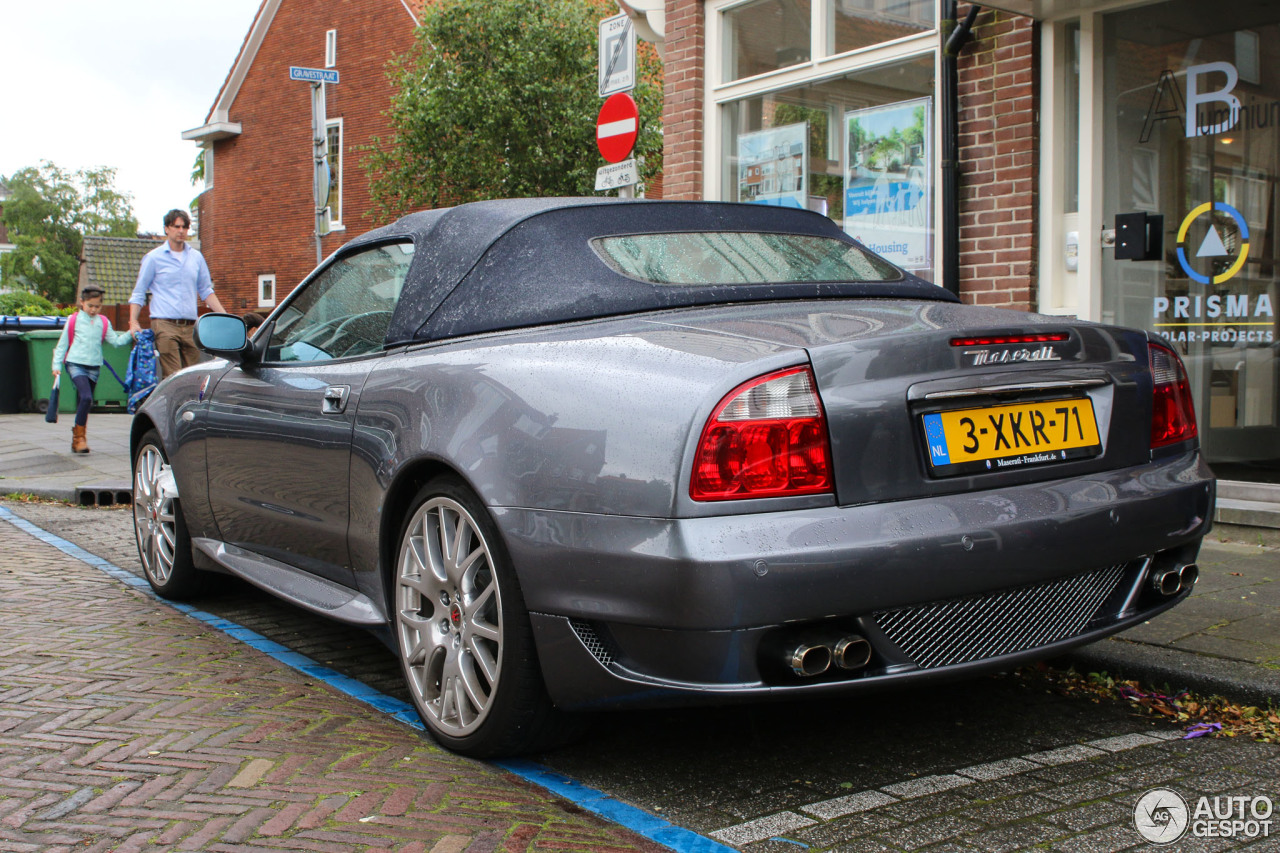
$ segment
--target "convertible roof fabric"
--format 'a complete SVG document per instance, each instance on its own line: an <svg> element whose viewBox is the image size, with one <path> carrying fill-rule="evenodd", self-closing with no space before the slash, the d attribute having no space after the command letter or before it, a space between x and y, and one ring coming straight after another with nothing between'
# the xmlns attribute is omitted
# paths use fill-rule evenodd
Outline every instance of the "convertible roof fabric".
<svg viewBox="0 0 1280 853"><path fill-rule="evenodd" d="M904 272L901 279L884 282L811 282L776 284L677 285L642 282L617 272L596 254L589 241L602 236L672 232L753 231L821 236L856 243L827 217L809 211L771 206L716 202L562 198L494 200L411 214L353 240L339 252L344 255L368 245L407 238L415 243L414 261L388 332L388 345L442 339L478 333L694 305L854 296L958 302L944 289Z"/></svg>

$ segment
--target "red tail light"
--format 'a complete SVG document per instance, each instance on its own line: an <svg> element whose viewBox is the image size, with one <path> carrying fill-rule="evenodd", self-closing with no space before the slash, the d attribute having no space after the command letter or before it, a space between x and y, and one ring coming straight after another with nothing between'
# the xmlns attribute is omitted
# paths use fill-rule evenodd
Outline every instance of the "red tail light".
<svg viewBox="0 0 1280 853"><path fill-rule="evenodd" d="M721 401L704 428L697 449L690 488L691 498L705 501L812 494L832 491L831 460L827 428L811 370L800 366L765 375L736 388Z"/></svg>
<svg viewBox="0 0 1280 853"><path fill-rule="evenodd" d="M1151 433L1151 445L1153 449L1195 438L1198 431L1187 374L1180 359L1174 351L1162 345L1152 343L1148 347L1154 386L1153 393L1153 411Z"/></svg>

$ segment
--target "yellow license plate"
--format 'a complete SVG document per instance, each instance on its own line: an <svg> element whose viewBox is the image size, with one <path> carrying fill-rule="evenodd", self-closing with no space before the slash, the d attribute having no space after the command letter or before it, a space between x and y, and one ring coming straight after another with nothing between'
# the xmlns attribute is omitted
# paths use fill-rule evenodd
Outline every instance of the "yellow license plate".
<svg viewBox="0 0 1280 853"><path fill-rule="evenodd" d="M955 410L923 415L928 458L935 474L957 474L977 470L1002 470L1096 455L1101 449L1094 411L1089 398L1070 399Z"/></svg>

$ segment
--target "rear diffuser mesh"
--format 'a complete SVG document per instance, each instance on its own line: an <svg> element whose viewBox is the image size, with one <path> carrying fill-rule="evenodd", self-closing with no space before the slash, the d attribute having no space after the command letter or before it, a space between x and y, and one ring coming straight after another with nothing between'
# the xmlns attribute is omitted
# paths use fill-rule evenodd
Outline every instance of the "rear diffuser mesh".
<svg viewBox="0 0 1280 853"><path fill-rule="evenodd" d="M874 619L885 635L922 668L933 668L975 661L1028 650L1080 635L1123 578L1125 563L1079 576L998 593L876 613Z"/></svg>

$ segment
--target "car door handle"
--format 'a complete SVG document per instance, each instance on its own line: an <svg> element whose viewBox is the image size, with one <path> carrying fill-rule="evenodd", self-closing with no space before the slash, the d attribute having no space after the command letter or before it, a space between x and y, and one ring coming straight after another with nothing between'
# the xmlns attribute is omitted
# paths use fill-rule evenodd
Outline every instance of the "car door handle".
<svg viewBox="0 0 1280 853"><path fill-rule="evenodd" d="M350 392L350 385L335 385L325 388L322 405L322 414L340 414L344 412Z"/></svg>

